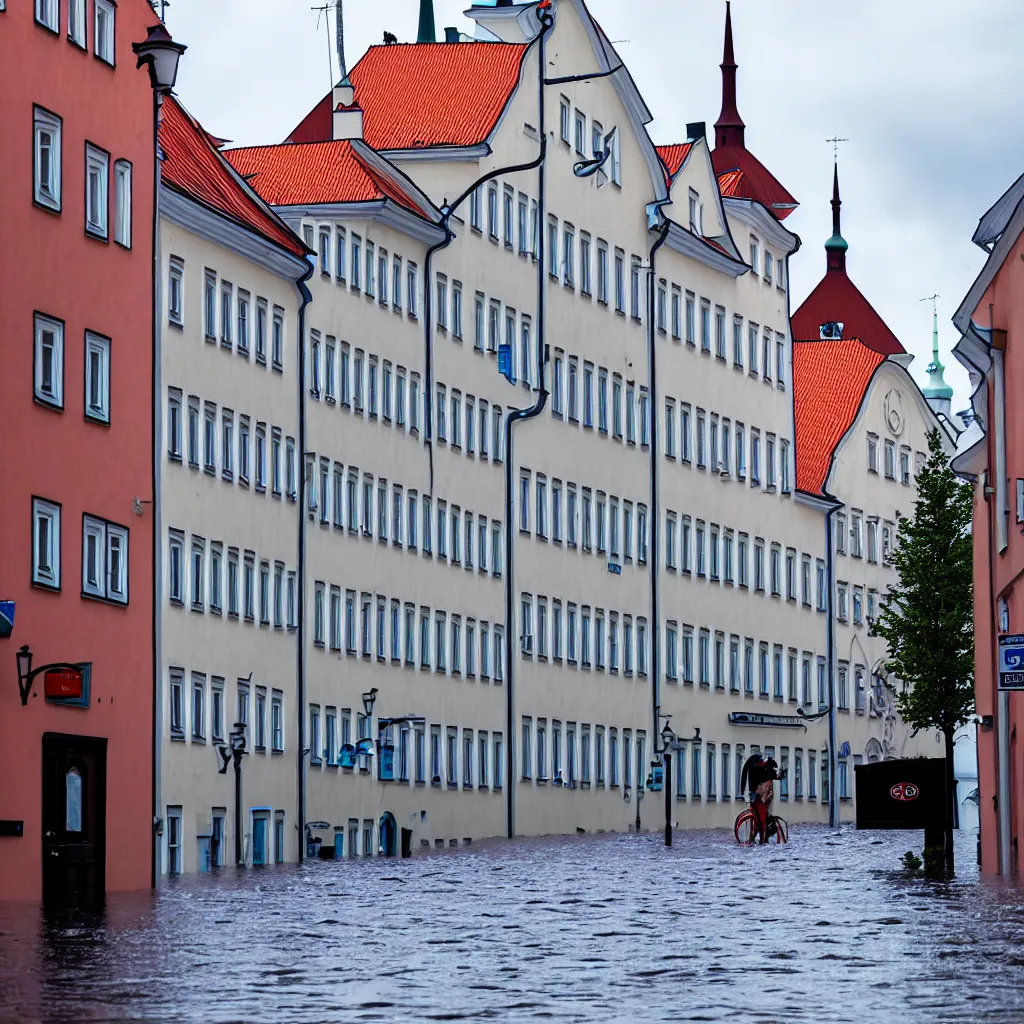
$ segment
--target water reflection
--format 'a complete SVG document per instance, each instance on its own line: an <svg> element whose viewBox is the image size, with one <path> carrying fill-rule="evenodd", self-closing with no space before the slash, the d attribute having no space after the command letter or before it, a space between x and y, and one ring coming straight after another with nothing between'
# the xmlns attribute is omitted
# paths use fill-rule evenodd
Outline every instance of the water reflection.
<svg viewBox="0 0 1024 1024"><path fill-rule="evenodd" d="M670 851L654 836L596 836L490 843L469 850L431 853L408 861L380 860L313 864L176 880L157 895L112 896L104 914L41 917L37 908L0 905L0 1021L389 1021L482 1019L580 1021L742 1020L755 1022L918 1021L1020 1022L1024 1017L1024 890L977 878L972 838L960 845L961 878L946 884L906 878L898 871L899 856L918 836L829 831L804 827L787 848L741 849L723 832L681 833Z"/></svg>

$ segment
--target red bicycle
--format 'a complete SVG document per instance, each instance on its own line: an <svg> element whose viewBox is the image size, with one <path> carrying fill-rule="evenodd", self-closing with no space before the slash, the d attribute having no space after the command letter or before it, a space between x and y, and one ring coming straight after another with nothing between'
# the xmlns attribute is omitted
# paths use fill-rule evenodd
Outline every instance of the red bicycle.
<svg viewBox="0 0 1024 1024"><path fill-rule="evenodd" d="M756 819L753 811L747 806L736 818L734 828L735 837L738 843L749 846L754 844L757 838L758 832ZM788 823L781 817L769 814L767 818L766 835L766 842L782 845L788 843Z"/></svg>

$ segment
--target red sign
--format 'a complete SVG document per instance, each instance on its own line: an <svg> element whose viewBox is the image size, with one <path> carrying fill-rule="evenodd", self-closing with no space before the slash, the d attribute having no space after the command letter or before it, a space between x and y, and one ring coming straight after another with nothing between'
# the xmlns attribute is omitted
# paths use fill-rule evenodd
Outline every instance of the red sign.
<svg viewBox="0 0 1024 1024"><path fill-rule="evenodd" d="M895 800L903 802L907 802L915 800L920 795L920 789L916 784L904 782L894 785L890 790L891 797Z"/></svg>
<svg viewBox="0 0 1024 1024"><path fill-rule="evenodd" d="M80 669L63 668L47 670L44 674L44 692L46 698L81 698L83 694L83 673Z"/></svg>

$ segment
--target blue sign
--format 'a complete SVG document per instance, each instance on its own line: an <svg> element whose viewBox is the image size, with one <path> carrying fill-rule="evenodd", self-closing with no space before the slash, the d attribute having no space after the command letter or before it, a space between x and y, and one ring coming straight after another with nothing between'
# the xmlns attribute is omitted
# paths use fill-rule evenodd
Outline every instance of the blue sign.
<svg viewBox="0 0 1024 1024"><path fill-rule="evenodd" d="M844 741L841 745L838 754L839 758L845 758L850 756L851 750L850 745L848 741Z"/></svg>
<svg viewBox="0 0 1024 1024"><path fill-rule="evenodd" d="M662 763L656 763L651 765L651 773L647 780L647 789L653 792L659 792L663 790L664 776L664 769Z"/></svg>
<svg viewBox="0 0 1024 1024"><path fill-rule="evenodd" d="M0 639L5 639L10 637L13 630L15 615L15 601L0 601Z"/></svg>
<svg viewBox="0 0 1024 1024"><path fill-rule="evenodd" d="M622 566L618 563L609 561L607 565L608 572L617 575L621 575L622 571Z"/></svg>
<svg viewBox="0 0 1024 1024"><path fill-rule="evenodd" d="M999 660L998 690L1024 690L1024 634L1003 634L998 637Z"/></svg>
<svg viewBox="0 0 1024 1024"><path fill-rule="evenodd" d="M514 384L515 380L512 365L512 357L511 346L507 344L500 344L498 348L498 367L499 371L509 382Z"/></svg>

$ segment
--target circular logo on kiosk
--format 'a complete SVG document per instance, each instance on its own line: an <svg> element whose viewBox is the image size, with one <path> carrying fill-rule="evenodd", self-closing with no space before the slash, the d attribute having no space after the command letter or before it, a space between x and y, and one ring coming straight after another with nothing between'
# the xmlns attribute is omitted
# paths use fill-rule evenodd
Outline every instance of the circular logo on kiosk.
<svg viewBox="0 0 1024 1024"><path fill-rule="evenodd" d="M891 797L895 800L903 802L907 802L915 800L920 795L920 789L916 784L907 782L902 782L891 787L890 792Z"/></svg>

